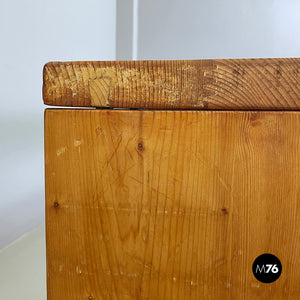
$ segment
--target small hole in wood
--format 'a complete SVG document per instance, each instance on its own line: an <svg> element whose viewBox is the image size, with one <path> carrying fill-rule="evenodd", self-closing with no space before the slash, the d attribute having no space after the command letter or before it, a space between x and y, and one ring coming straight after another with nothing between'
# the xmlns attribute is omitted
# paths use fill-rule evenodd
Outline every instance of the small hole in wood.
<svg viewBox="0 0 300 300"><path fill-rule="evenodd" d="M143 144L144 143L140 142L138 144L138 149L141 151L144 149Z"/></svg>
<svg viewBox="0 0 300 300"><path fill-rule="evenodd" d="M221 211L222 211L224 215L228 214L228 212L226 208L222 208Z"/></svg>

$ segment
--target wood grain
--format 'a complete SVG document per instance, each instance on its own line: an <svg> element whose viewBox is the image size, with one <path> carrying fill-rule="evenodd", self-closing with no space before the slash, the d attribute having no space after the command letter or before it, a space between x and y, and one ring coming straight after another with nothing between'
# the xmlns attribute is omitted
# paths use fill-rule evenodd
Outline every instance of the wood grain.
<svg viewBox="0 0 300 300"><path fill-rule="evenodd" d="M300 204L300 113L291 112L142 111L87 110L46 110L45 122L46 206L48 300L77 299L247 299L300 299L300 232ZM283 268L281 277L272 284L263 284L255 279L251 270L254 259L264 252L275 254L281 261Z"/></svg>
<svg viewBox="0 0 300 300"><path fill-rule="evenodd" d="M282 59L246 59L224 60L197 60L175 61L121 61L99 62L53 62L45 64L44 71L43 96L45 104L49 105L99 107L137 108L162 109L219 109L294 110L300 109L300 59L296 58L290 59L284 58Z"/></svg>

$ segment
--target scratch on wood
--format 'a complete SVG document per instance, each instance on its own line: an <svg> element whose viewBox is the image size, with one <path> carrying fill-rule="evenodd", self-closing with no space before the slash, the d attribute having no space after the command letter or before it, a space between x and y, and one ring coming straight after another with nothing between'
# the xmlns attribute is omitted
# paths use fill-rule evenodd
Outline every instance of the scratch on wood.
<svg viewBox="0 0 300 300"><path fill-rule="evenodd" d="M77 140L74 140L74 147L79 147L82 143L83 142L79 139L75 139Z"/></svg>
<svg viewBox="0 0 300 300"><path fill-rule="evenodd" d="M60 147L62 148L58 148L56 151L57 156L59 156L65 153L67 148L65 147Z"/></svg>

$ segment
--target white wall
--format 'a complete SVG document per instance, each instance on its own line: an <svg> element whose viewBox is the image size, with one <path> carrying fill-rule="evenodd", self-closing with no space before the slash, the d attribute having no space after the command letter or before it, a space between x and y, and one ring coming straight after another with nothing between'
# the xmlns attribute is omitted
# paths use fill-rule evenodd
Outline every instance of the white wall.
<svg viewBox="0 0 300 300"><path fill-rule="evenodd" d="M0 97L1 101L0 118L0 249L39 224L44 220L43 122L43 112L44 108L41 95L43 64L48 61L59 60L108 60L115 59L116 0L12 0L0 2Z"/></svg>
<svg viewBox="0 0 300 300"><path fill-rule="evenodd" d="M274 5L272 6L273 20L273 29L275 33L273 37L273 45L274 49L273 56L282 57L300 57L300 0L274 0Z"/></svg>
<svg viewBox="0 0 300 300"><path fill-rule="evenodd" d="M212 0L208 1L200 0L151 0L139 0L138 27L138 59L189 59L214 58L273 57L300 56L300 2L296 0L226 0Z"/></svg>

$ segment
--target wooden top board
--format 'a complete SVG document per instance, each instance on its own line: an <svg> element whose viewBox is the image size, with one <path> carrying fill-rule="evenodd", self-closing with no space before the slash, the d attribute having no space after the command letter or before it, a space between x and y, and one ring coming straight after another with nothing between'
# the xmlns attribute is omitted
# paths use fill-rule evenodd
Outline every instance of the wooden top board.
<svg viewBox="0 0 300 300"><path fill-rule="evenodd" d="M99 107L153 109L208 109L265 110L298 110L300 106L300 58L279 58L277 59L237 59L215 60L188 60L166 61L114 61L82 62L49 62L44 66L43 75L43 95L44 103L48 105L82 107Z"/></svg>

